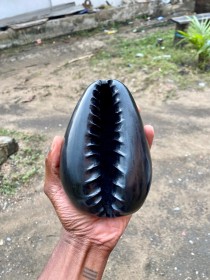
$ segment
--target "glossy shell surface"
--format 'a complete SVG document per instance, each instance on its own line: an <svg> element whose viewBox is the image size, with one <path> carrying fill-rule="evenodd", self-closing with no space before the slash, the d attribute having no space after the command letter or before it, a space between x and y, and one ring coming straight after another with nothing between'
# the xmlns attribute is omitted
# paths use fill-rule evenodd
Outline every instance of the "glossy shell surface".
<svg viewBox="0 0 210 280"><path fill-rule="evenodd" d="M138 210L144 202L150 187L152 175L152 167L149 150L145 135L141 118L135 103L128 89L120 82L116 80L99 80L89 86L78 103L73 113L65 134L65 139L61 155L60 170L61 181L67 194L76 207L83 211L99 216L110 217L116 217L130 214Z"/></svg>

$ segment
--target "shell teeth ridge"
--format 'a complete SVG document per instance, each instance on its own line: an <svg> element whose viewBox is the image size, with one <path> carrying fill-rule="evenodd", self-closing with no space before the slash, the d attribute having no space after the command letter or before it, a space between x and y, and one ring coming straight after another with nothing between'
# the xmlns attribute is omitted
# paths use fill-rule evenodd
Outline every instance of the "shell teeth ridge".
<svg viewBox="0 0 210 280"><path fill-rule="evenodd" d="M99 187L97 188L92 192L89 194L84 196L88 199L91 198L97 195L101 192L101 188Z"/></svg>
<svg viewBox="0 0 210 280"><path fill-rule="evenodd" d="M120 196L117 192L113 192L112 194L115 198L121 202L124 202L126 200Z"/></svg>
<svg viewBox="0 0 210 280"><path fill-rule="evenodd" d="M85 184L88 184L93 182L97 180L101 177L101 174L95 172L95 173L92 174L89 179L85 180Z"/></svg>
<svg viewBox="0 0 210 280"><path fill-rule="evenodd" d="M116 100L113 104L115 106L119 106L120 104L120 100Z"/></svg>
<svg viewBox="0 0 210 280"><path fill-rule="evenodd" d="M100 116L96 115L91 109L90 114L91 116L98 119L100 122L101 120Z"/></svg>
<svg viewBox="0 0 210 280"><path fill-rule="evenodd" d="M96 143L90 143L92 142L89 143L85 146L90 147L99 147L100 145Z"/></svg>
<svg viewBox="0 0 210 280"><path fill-rule="evenodd" d="M100 154L98 152L88 151L85 155L86 158L94 156L98 156Z"/></svg>
<svg viewBox="0 0 210 280"><path fill-rule="evenodd" d="M120 182L118 181L120 180L118 180L114 182L114 184L117 188L118 187L123 190L125 189L125 184L124 184Z"/></svg>
<svg viewBox="0 0 210 280"><path fill-rule="evenodd" d="M95 163L91 164L91 165L87 167L86 171L90 171L95 169L95 168L99 167L99 163Z"/></svg>
<svg viewBox="0 0 210 280"><path fill-rule="evenodd" d="M111 80L107 80L108 85L111 87L113 86L113 80L109 79Z"/></svg>
<svg viewBox="0 0 210 280"><path fill-rule="evenodd" d="M101 128L98 124L94 123L91 119L89 122L91 125L96 126L96 127L101 129Z"/></svg>
<svg viewBox="0 0 210 280"><path fill-rule="evenodd" d="M114 123L115 125L122 124L124 120L125 119L121 117L120 120L119 120Z"/></svg>
<svg viewBox="0 0 210 280"><path fill-rule="evenodd" d="M95 108L96 110L100 112L100 109L93 103L91 103L91 106ZM92 109L92 108L91 107L91 109Z"/></svg>
<svg viewBox="0 0 210 280"><path fill-rule="evenodd" d="M121 127L117 129L116 128L115 132L121 132Z"/></svg>
<svg viewBox="0 0 210 280"><path fill-rule="evenodd" d="M87 206L89 207L93 207L99 204L102 199L102 197L100 196L96 197L98 196L94 197L93 197L87 200L86 201ZM88 201L88 200L93 200L89 202Z"/></svg>
<svg viewBox="0 0 210 280"><path fill-rule="evenodd" d="M121 108L117 108L116 112L114 113L118 114L122 113L122 109Z"/></svg>
<svg viewBox="0 0 210 280"><path fill-rule="evenodd" d="M100 92L96 91L95 95L92 96L91 101L94 105L93 101L94 102L95 102L99 104L101 103L100 99L95 96L97 92L98 93Z"/></svg>
<svg viewBox="0 0 210 280"><path fill-rule="evenodd" d="M114 210L118 212L122 212L120 211L122 210L113 203L111 204L113 205L111 205Z"/></svg>
<svg viewBox="0 0 210 280"><path fill-rule="evenodd" d="M87 134L95 137L100 139L100 136L94 133L89 130L88 130Z"/></svg>
<svg viewBox="0 0 210 280"><path fill-rule="evenodd" d="M126 156L127 155L120 150L119 149L115 149L114 152L121 156L125 158Z"/></svg>
<svg viewBox="0 0 210 280"><path fill-rule="evenodd" d="M119 165L121 164L116 163L112 165L123 175L125 175L125 170Z"/></svg>
<svg viewBox="0 0 210 280"><path fill-rule="evenodd" d="M95 213L93 213L99 216L106 216L105 213L104 208L102 205L101 208Z"/></svg>

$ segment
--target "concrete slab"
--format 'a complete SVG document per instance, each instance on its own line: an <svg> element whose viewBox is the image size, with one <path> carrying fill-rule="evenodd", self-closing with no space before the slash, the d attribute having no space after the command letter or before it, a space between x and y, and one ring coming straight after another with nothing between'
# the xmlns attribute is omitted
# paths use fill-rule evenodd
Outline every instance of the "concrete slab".
<svg viewBox="0 0 210 280"><path fill-rule="evenodd" d="M64 18L49 20L45 23L37 26L32 26L25 29L15 30L10 28L6 31L0 32L0 49L9 48L7 47L22 45L34 42L39 38L44 39L54 38L58 36L67 35L71 34L73 32L95 28L100 25L115 21L121 22L132 18L138 15L149 14L154 14L154 6L150 5L152 4L148 2L139 4L116 8L105 9L93 14L89 14L68 16Z"/></svg>
<svg viewBox="0 0 210 280"><path fill-rule="evenodd" d="M1 28L20 23L26 23L26 22L39 20L45 18L63 16L61 15L66 15L75 13L84 9L85 8L81 5L77 5L77 7L74 2L70 2L64 4L53 6L50 5L41 9L39 9L23 13L18 14L18 13L13 16L5 18L0 19L0 26Z"/></svg>

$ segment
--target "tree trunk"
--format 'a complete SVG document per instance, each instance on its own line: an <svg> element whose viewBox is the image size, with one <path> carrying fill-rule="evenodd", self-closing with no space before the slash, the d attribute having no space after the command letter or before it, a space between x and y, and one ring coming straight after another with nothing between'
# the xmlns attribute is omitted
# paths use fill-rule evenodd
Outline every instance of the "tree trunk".
<svg viewBox="0 0 210 280"><path fill-rule="evenodd" d="M196 0L195 3L195 12L198 13L205 13L210 12L210 3L206 3L210 1L204 0Z"/></svg>

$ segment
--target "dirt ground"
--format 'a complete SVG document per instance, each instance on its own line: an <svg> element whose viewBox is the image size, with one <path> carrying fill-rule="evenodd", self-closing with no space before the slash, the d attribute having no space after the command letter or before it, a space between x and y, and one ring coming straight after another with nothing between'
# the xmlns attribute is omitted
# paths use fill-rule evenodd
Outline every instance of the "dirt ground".
<svg viewBox="0 0 210 280"><path fill-rule="evenodd" d="M57 39L41 45L28 46L0 54L0 127L43 134L47 137L42 151L46 152L54 135L63 135L73 109L84 90L90 83L98 79L114 78L124 82L133 94L137 104L141 107L141 113L144 123L153 125L156 133L154 144L151 151L153 162L153 181L150 193L143 207L133 217L125 233L110 257L103 279L124 280L130 279L135 280L205 280L210 279L210 179L209 171L210 163L210 91L207 84L201 92L191 88L185 91L177 91L176 98L163 102L165 92L176 87L170 80L145 87L145 74L140 71L133 73L126 67L115 67L113 59L106 65L103 60L94 65L88 58L72 62L72 60L89 54L96 54L101 48L108 49L111 36L100 33L88 37L74 37ZM43 178L39 178L35 183L22 190L14 197L1 199L0 210L0 280L25 280L37 278L50 255L59 237L60 225L51 205L43 193ZM138 36L127 29L112 36Z"/></svg>

